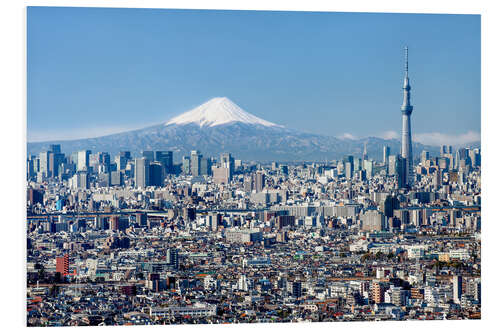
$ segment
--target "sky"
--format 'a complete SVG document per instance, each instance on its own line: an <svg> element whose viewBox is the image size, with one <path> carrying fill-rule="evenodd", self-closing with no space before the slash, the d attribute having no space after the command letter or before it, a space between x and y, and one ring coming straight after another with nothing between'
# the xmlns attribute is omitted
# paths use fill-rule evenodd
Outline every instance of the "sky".
<svg viewBox="0 0 500 333"><path fill-rule="evenodd" d="M27 18L27 141L40 141L94 137L162 123L215 97L227 97L251 114L287 127L313 133L352 138L373 137L400 138L402 90L405 45L409 46L409 71L413 103L412 128L414 140L426 144L462 144L480 139L481 108L480 15L398 14L242 11L29 7Z"/></svg>

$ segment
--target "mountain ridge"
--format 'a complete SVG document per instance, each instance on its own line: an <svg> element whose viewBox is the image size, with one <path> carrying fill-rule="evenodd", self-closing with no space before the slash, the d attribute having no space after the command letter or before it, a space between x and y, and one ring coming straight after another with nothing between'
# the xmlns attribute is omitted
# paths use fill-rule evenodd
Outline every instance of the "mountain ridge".
<svg viewBox="0 0 500 333"><path fill-rule="evenodd" d="M257 117L247 112L225 97L216 97L197 107L170 119L169 121L139 129L93 138L70 140L56 140L28 143L27 148L29 156L48 149L50 144L59 143L63 152L68 153L85 149L108 152L113 156L124 150L130 151L137 156L143 150L173 150L175 160L180 160L181 156L188 155L191 150L198 150L206 156L216 156L223 152L230 152L237 158L248 160L267 161L275 160L286 161L321 161L341 158L346 155L361 156L366 141L369 156L381 159L383 146L388 144L393 154L400 150L400 141L393 139L389 140L373 137L358 139L350 139L318 134L308 133L284 127ZM430 146L414 143L414 154L415 158L424 149L433 154L440 152L438 147Z"/></svg>

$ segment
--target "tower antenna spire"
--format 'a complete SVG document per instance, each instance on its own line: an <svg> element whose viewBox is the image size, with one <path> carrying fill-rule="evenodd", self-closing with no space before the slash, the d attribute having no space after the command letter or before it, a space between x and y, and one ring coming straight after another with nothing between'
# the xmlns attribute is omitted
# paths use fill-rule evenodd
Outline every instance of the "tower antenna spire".
<svg viewBox="0 0 500 333"><path fill-rule="evenodd" d="M408 74L408 46L405 46L405 73Z"/></svg>

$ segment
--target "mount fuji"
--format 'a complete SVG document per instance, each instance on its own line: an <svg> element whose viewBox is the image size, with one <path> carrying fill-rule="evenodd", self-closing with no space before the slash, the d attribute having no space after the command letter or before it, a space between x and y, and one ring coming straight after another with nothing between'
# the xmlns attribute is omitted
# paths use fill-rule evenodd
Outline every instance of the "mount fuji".
<svg viewBox="0 0 500 333"><path fill-rule="evenodd" d="M307 133L287 128L255 116L245 111L226 97L216 97L197 107L171 119L164 123L140 129L94 138L72 140L28 143L28 154L32 155L48 149L50 144L61 144L61 150L67 154L80 150L89 149L93 152L103 151L115 155L122 151L130 151L137 156L144 150L170 150L174 152L174 159L179 161L183 155L188 155L191 150L198 150L205 156L217 157L220 153L229 152L237 159L264 161L322 161L341 158L345 155L361 156L366 141L369 157L380 159L384 145L388 145L393 153L399 151L400 143L396 140L386 140L374 137L356 140ZM414 148L415 157L424 149L434 153L438 148L415 143Z"/></svg>
<svg viewBox="0 0 500 333"><path fill-rule="evenodd" d="M211 127L233 123L237 122L245 124L256 125L261 125L267 127L283 127L257 117L245 111L226 97L216 97L190 111L184 113L168 121L165 125L177 125L196 124L200 126L200 128L206 126Z"/></svg>

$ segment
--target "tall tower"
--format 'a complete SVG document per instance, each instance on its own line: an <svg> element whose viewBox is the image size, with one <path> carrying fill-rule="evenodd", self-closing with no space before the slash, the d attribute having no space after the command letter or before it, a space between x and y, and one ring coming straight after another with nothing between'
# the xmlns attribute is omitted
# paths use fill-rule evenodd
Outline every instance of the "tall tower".
<svg viewBox="0 0 500 333"><path fill-rule="evenodd" d="M412 149L411 128L411 124L410 117L413 110L410 100L410 91L411 89L409 81L408 70L408 47L405 47L405 69L403 89L403 102L401 107L402 117L402 144L401 153L402 157L406 160L406 170L405 185L411 186L413 182L413 158Z"/></svg>

